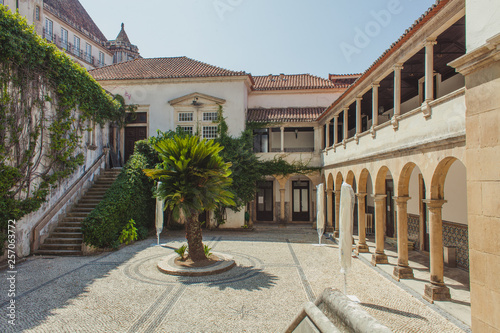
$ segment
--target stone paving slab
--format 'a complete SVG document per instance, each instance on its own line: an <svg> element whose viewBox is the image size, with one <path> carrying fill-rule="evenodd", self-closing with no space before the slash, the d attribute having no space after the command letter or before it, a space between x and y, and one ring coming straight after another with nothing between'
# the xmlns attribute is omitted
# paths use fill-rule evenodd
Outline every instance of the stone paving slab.
<svg viewBox="0 0 500 333"><path fill-rule="evenodd" d="M310 228L289 227L258 229L254 232L206 231L203 240L216 252L226 253L235 259L237 266L219 275L200 277L172 276L161 273L156 266L157 262L185 243L182 232L166 232L160 239L167 247L154 246L154 239L137 242L118 251L90 257L57 258L51 259L33 258L18 266L16 311L17 319L15 328L7 323L7 283L0 283L0 332L281 332L286 328L305 302L313 300L327 287L344 289L336 245L330 241L323 247L312 246L317 242L316 231ZM461 329L355 258L348 276L348 294L354 294L359 298L364 309L395 332L463 332Z"/></svg>

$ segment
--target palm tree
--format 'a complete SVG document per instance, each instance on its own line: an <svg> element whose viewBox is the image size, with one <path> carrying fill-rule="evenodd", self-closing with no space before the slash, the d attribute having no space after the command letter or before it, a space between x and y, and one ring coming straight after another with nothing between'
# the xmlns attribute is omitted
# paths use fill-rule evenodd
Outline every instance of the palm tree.
<svg viewBox="0 0 500 333"><path fill-rule="evenodd" d="M185 219L186 238L188 242L188 251L190 259L196 261L206 260L202 239L201 225L198 219L198 215L205 210L213 210L217 204L234 205L232 193L226 190L232 183L230 163L225 163L219 153L224 148L213 141L201 140L196 136L176 136L172 138L160 140L154 144L154 149L158 152L162 162L154 169L143 170L147 176L162 182L156 194L161 199L165 201L165 206L171 209L173 218L177 220L181 218Z"/></svg>

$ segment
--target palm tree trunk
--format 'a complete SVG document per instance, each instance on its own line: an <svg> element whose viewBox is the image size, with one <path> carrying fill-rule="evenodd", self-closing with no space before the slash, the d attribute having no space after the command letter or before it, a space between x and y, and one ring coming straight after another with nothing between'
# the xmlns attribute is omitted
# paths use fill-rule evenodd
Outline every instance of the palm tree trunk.
<svg viewBox="0 0 500 333"><path fill-rule="evenodd" d="M206 258L202 241L202 235L201 226L198 220L198 214L195 212L188 217L186 221L186 237L188 244L188 250L189 258L195 262L205 260Z"/></svg>

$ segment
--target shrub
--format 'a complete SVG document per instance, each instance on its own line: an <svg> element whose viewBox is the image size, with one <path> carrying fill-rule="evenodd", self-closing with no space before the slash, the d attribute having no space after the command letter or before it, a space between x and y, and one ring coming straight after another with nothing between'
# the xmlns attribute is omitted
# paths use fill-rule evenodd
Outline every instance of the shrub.
<svg viewBox="0 0 500 333"><path fill-rule="evenodd" d="M155 184L141 171L146 168L151 168L155 166L155 155L148 153L148 145L147 140L136 142L134 152L114 183L106 193L103 199L84 221L82 227L85 243L100 248L110 247L117 248L120 243L120 235L131 219L135 220L137 231L137 239L143 239L147 237L150 230L154 229L155 205L152 190Z"/></svg>
<svg viewBox="0 0 500 333"><path fill-rule="evenodd" d="M136 241L138 237L137 233L137 229L135 226L135 222L132 218L127 225L123 229L119 238L119 241L122 245L124 242L127 246L130 242Z"/></svg>

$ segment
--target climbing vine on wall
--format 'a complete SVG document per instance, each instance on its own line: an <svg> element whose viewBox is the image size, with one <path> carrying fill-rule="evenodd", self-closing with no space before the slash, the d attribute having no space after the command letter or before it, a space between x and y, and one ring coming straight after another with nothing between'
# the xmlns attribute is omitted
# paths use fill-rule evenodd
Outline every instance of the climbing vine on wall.
<svg viewBox="0 0 500 333"><path fill-rule="evenodd" d="M123 123L124 115L123 104L112 97L91 77L87 71L62 52L36 34L33 27L28 25L24 18L0 5L0 230L5 231L8 219L19 219L23 216L38 209L45 200L51 189L57 186L58 181L72 174L84 161L84 156L81 152L81 139L84 133L91 130L89 126L90 122L101 125L108 121ZM0 235L0 252L4 240Z"/></svg>

